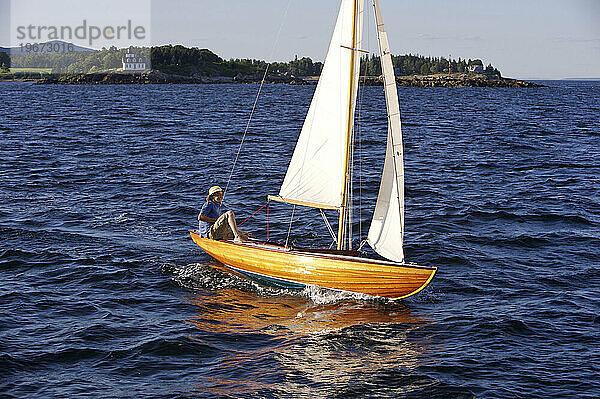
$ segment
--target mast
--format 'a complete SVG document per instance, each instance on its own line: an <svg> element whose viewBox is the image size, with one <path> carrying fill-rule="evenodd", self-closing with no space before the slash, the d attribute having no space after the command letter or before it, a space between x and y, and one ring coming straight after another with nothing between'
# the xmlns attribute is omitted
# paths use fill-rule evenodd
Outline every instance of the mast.
<svg viewBox="0 0 600 399"><path fill-rule="evenodd" d="M352 37L350 61L350 72L349 76L350 80L348 96L348 104L347 121L345 143L345 158L342 189L342 202L340 207L337 248L338 250L345 249L345 227L347 207L348 202L347 195L347 191L349 172L350 144L352 129L354 100L353 102L354 84L354 70L356 46L356 33L358 2L359 0L354 0L352 19Z"/></svg>

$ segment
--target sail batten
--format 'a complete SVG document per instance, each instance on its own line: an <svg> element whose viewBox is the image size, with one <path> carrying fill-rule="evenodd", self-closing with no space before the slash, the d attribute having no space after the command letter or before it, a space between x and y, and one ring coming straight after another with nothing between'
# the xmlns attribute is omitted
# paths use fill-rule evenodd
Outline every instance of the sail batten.
<svg viewBox="0 0 600 399"><path fill-rule="evenodd" d="M389 44L379 5L378 0L373 0L384 83L384 87L388 118L388 128L386 154L378 197L367 240L371 247L379 254L388 259L399 262L404 262L403 240L404 232L404 174L402 136L401 127L398 95Z"/></svg>

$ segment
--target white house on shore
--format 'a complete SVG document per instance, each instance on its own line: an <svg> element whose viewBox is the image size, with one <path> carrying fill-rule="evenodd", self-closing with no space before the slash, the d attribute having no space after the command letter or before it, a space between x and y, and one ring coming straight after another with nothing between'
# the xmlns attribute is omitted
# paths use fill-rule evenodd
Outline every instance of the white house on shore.
<svg viewBox="0 0 600 399"><path fill-rule="evenodd" d="M481 74L484 73L484 69L482 65L476 64L472 64L468 66L468 71Z"/></svg>
<svg viewBox="0 0 600 399"><path fill-rule="evenodd" d="M122 59L123 67L123 71L143 71L147 69L147 65L148 63L146 57L137 56L129 50Z"/></svg>

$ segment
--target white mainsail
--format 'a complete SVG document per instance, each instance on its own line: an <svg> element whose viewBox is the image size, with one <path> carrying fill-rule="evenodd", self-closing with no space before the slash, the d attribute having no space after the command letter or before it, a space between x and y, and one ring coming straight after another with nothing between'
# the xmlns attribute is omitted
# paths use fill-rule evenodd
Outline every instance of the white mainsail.
<svg viewBox="0 0 600 399"><path fill-rule="evenodd" d="M346 169L345 161L346 139L348 119L353 123L360 67L360 56L354 56L353 77L350 76L351 66L351 52L360 47L362 40L362 21L364 0L342 0L335 28L323 69L308 112L279 194L285 200L325 208L338 208L342 206L342 194ZM358 13L354 19L355 5ZM355 30L355 44L353 40L353 30ZM351 78L353 90L350 94ZM356 19L356 28L352 25Z"/></svg>
<svg viewBox="0 0 600 399"><path fill-rule="evenodd" d="M397 88L388 40L380 10L378 0L373 0L381 60L388 117L388 132L386 154L378 198L367 238L369 244L377 253L388 259L399 262L404 262L403 242L404 230L404 173L402 136Z"/></svg>

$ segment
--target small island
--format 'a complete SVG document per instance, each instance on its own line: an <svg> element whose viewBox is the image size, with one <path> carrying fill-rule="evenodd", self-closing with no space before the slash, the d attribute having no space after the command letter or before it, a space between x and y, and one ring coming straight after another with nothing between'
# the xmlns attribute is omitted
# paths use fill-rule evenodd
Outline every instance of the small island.
<svg viewBox="0 0 600 399"><path fill-rule="evenodd" d="M47 75L34 81L41 84L182 84L211 84L234 83L254 84L261 83L262 77L251 75L239 75L233 78L224 76L189 76L173 74L168 74L155 70L138 74L131 74L115 72L65 75ZM398 86L419 87L507 87L520 88L543 87L538 84L530 82L494 76L463 74L453 74L421 75L401 76L396 78ZM265 79L266 83L279 83L295 85L316 85L319 77L301 77L270 74ZM383 85L382 77L361 77L361 83L370 86Z"/></svg>
<svg viewBox="0 0 600 399"><path fill-rule="evenodd" d="M288 62L278 62L268 63L262 60L238 59L225 60L207 49L190 48L169 45L160 47L119 49L113 47L99 51L85 51L62 54L22 54L10 57L0 50L0 81L32 81L39 84L216 84L230 83L249 84L261 83L263 79L269 84L315 85L324 65L305 57ZM485 68L481 60L448 59L408 54L392 57L398 86L423 87L509 87L520 88L543 87L535 83L502 77L500 71L490 64ZM365 85L383 85L379 56L367 55L361 58L361 82ZM32 63L43 68L31 68Z"/></svg>

